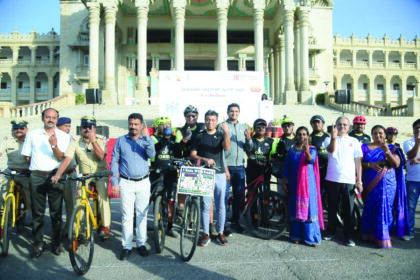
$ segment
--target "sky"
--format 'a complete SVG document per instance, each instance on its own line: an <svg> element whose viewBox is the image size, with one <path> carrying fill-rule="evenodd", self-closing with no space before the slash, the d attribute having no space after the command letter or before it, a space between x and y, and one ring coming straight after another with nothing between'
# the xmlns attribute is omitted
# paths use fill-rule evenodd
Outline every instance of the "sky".
<svg viewBox="0 0 420 280"><path fill-rule="evenodd" d="M333 34L337 33L344 37L350 37L353 33L359 37L365 37L369 34L375 38L382 38L385 33L392 39L398 39L402 34L404 38L411 40L420 35L420 0L334 0L333 17ZM35 29L40 33L47 33L53 28L58 34L60 31L60 7L59 0L0 0L0 33L12 33L15 29L22 33L28 33Z"/></svg>

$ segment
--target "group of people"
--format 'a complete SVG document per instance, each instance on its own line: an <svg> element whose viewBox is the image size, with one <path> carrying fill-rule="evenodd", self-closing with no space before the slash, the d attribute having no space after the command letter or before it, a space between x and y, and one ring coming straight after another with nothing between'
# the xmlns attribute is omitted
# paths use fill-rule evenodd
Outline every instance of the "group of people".
<svg viewBox="0 0 420 280"><path fill-rule="evenodd" d="M245 183L250 183L263 173L267 183L274 174L278 179L278 191L286 194L289 200L290 227L289 232L292 242L317 246L323 240L331 240L335 235L337 226L336 215L339 200L344 214L344 232L346 246L355 246L353 231L354 224L353 211L355 190L361 193L365 203L362 220L361 239L375 242L378 247L391 247L391 235L408 240L414 237L414 216L420 190L420 118L413 123L413 138L404 142L403 148L396 142L397 128L375 125L371 131L371 137L365 134L366 119L361 115L353 119L353 131L349 133L351 123L347 117L341 116L332 124L330 133L324 131L325 119L317 114L310 119L311 133L304 125L294 130L294 121L285 116L281 123L284 134L279 138L266 137L267 122L263 119L256 119L251 128L239 121L240 113L240 104L233 103L227 106L227 119L219 124L219 114L211 109L205 113L203 124L198 122L198 109L191 105L184 109L185 125L179 128L173 128L169 117L158 117L154 123L154 132L151 136L142 115L136 112L128 116L128 133L116 139L110 163L112 195L121 199L122 239L121 260L127 260L133 248L133 219L135 217L136 249L141 256L148 257L147 240L147 218L151 185L159 176L153 169L166 166L172 158L185 158L217 167L213 197L201 197L203 235L200 240L200 246L207 247L213 237L221 245L226 246L233 230L239 234L245 231L240 222L240 213L243 206L243 194ZM63 253L62 238L67 233L70 216L79 196L74 183L58 183L63 174L70 176L89 175L106 170L107 138L96 134L96 119L90 115L80 118L81 137L76 139L70 135L71 119L59 116L59 112L51 107L42 112L43 127L28 132L27 121L19 119L12 121L12 137L6 137L1 145L0 155L8 154L8 171L16 171L30 176L19 175L15 180L23 186L28 203L34 241L31 256L38 259L44 251L44 216L48 199L52 230L52 252L56 255ZM182 220L185 195L178 194L178 206L175 210L177 179L177 172L167 172L164 183L168 203L168 222L167 235L176 238L177 234L173 224ZM95 183L99 196L99 206L103 224L99 234L105 239L111 236L111 222L110 199L108 192L108 178L90 180L87 184ZM328 197L328 223L325 234L321 236L324 223L321 196L325 192ZM233 196L232 215L228 220L227 203L231 187ZM1 178L3 201L8 188L6 178ZM62 212L63 200L66 208L66 226L62 227Z"/></svg>

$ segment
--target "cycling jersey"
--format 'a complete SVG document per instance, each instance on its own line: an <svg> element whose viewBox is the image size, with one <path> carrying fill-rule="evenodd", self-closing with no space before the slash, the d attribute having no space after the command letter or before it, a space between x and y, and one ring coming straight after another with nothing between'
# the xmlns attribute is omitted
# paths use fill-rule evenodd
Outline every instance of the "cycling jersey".
<svg viewBox="0 0 420 280"><path fill-rule="evenodd" d="M294 135L293 138L289 138L284 135L280 137L280 140L277 146L276 152L278 155L278 157L283 163L286 159L287 153L290 148L295 145L295 139Z"/></svg>
<svg viewBox="0 0 420 280"><path fill-rule="evenodd" d="M254 180L263 173L264 173L266 180L269 180L271 173L271 165L270 167L271 154L274 153L273 148L274 139L266 137L259 139L255 137L250 138L252 139L246 140L244 148L246 152L248 157L247 162L246 175L246 179L248 184ZM266 164L263 166L260 164L261 162Z"/></svg>
<svg viewBox="0 0 420 280"><path fill-rule="evenodd" d="M192 134L190 139L186 142L183 141L184 136L189 126L185 124L182 128L177 128L175 142L180 144L179 148L182 152L182 157L186 158L190 158L191 149L194 141L197 135L202 132L205 131L205 124L203 123L197 123L195 127L191 128L190 129L190 130Z"/></svg>
<svg viewBox="0 0 420 280"><path fill-rule="evenodd" d="M324 168L327 166L328 162L328 151L325 149L327 148L324 143L326 138L330 138L330 135L322 131L322 135L318 135L313 132L313 133L310 134L309 139L309 144L314 146L317 150L319 163L319 168Z"/></svg>
<svg viewBox="0 0 420 280"><path fill-rule="evenodd" d="M359 143L363 144L367 144L371 143L371 137L368 135L363 133L361 134L357 134L353 129L348 135L355 138L359 141Z"/></svg>

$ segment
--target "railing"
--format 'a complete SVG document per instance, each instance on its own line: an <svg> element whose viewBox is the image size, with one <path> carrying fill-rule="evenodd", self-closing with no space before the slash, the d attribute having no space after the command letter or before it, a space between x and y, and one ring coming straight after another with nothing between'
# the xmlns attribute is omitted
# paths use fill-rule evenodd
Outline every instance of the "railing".
<svg viewBox="0 0 420 280"><path fill-rule="evenodd" d="M5 89L0 89L0 93L5 94L10 94L11 93L11 89L9 88Z"/></svg>
<svg viewBox="0 0 420 280"><path fill-rule="evenodd" d="M328 96L329 100L329 106L338 110L341 110L350 113L358 115L364 115L381 116L385 115L386 111L386 108L384 107L372 105L367 104L353 101L352 100L350 104L336 104L335 101L335 96L334 95L330 95Z"/></svg>
<svg viewBox="0 0 420 280"><path fill-rule="evenodd" d="M40 115L42 111L48 108L54 108L59 110L67 105L71 102L74 102L71 95L67 94L68 95L63 95L46 101L25 105L17 106L10 108L11 113L11 117L27 117L36 116Z"/></svg>
<svg viewBox="0 0 420 280"><path fill-rule="evenodd" d="M13 59L0 59L0 64L13 64Z"/></svg>
<svg viewBox="0 0 420 280"><path fill-rule="evenodd" d="M29 59L18 59L18 64L24 65L28 65L31 64L31 60Z"/></svg>
<svg viewBox="0 0 420 280"><path fill-rule="evenodd" d="M18 90L17 88L17 93L20 94L28 94L30 90L29 88L19 88Z"/></svg>
<svg viewBox="0 0 420 280"><path fill-rule="evenodd" d="M385 67L385 63L383 62L372 62L372 66L378 68L384 68Z"/></svg>
<svg viewBox="0 0 420 280"><path fill-rule="evenodd" d="M400 105L402 106L391 107L390 109L391 113L387 115L394 116L408 116L408 105Z"/></svg>

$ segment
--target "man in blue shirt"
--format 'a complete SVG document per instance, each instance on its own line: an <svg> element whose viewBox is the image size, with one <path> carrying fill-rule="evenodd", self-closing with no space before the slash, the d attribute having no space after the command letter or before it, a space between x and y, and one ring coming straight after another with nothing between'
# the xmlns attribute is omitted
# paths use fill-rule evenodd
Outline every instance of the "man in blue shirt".
<svg viewBox="0 0 420 280"><path fill-rule="evenodd" d="M145 257L149 254L145 245L147 238L147 216L150 192L150 181L147 179L149 175L148 159L152 158L156 155L154 143L148 132L146 122L143 122L143 116L138 113L131 113L128 118L128 125L129 133L117 139L113 150L111 164L111 170L113 174L111 178L112 190L114 197L120 195L120 199L122 218L122 244L123 248L120 257L121 260L127 260L131 252L133 236L133 210L135 207L136 217L136 240L137 250L141 256Z"/></svg>

